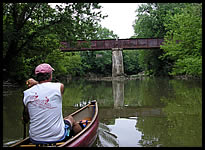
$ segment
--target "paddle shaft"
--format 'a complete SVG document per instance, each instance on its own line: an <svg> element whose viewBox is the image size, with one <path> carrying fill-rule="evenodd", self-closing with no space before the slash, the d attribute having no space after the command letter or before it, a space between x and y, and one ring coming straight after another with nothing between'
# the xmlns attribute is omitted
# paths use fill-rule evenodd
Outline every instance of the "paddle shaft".
<svg viewBox="0 0 205 150"><path fill-rule="evenodd" d="M23 104L23 119L24 131L23 138L26 138L27 128L27 126L26 128L28 121L29 123L29 115L27 107Z"/></svg>
<svg viewBox="0 0 205 150"><path fill-rule="evenodd" d="M23 126L24 124L24 130L23 139L27 138L26 137L26 123L24 121Z"/></svg>
<svg viewBox="0 0 205 150"><path fill-rule="evenodd" d="M25 120L26 113L25 115L26 111L25 113L25 107L23 103L23 127L24 125L23 134L23 139L27 138L26 137L26 124L27 124Z"/></svg>

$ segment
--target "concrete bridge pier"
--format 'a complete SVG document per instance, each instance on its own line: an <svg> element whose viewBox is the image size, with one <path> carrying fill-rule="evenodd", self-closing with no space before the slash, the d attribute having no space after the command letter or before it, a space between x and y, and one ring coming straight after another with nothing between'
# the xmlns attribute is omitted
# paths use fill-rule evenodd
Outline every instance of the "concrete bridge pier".
<svg viewBox="0 0 205 150"><path fill-rule="evenodd" d="M112 77L124 76L124 70L123 59L122 50L124 49L120 48L112 48Z"/></svg>

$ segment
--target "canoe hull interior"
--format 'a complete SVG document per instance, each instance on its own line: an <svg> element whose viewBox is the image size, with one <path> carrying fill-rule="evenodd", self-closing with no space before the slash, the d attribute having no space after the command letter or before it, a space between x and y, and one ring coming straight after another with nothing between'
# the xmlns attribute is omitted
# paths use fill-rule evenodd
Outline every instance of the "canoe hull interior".
<svg viewBox="0 0 205 150"><path fill-rule="evenodd" d="M92 146L95 141L97 137L97 131L99 123L98 117L97 116L96 120L92 126L89 127L91 128L86 129L86 132L85 132L78 138L71 143L70 143L66 145L65 143L64 147L88 147ZM62 146L63 148L63 145Z"/></svg>
<svg viewBox="0 0 205 150"><path fill-rule="evenodd" d="M86 106L88 107L84 107L80 109L72 114L71 114L76 121L84 120L86 118L92 118L90 124L88 124L86 128L79 133L75 137L61 145L59 146L62 147L87 147L92 146L97 136L97 131L99 123L98 114L98 107L97 102L94 103Z"/></svg>

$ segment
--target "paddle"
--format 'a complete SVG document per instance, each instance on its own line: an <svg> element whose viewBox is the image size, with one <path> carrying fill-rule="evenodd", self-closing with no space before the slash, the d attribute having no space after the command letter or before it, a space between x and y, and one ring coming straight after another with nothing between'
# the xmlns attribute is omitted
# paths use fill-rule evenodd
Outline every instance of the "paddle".
<svg viewBox="0 0 205 150"><path fill-rule="evenodd" d="M26 137L26 123L24 123L24 134L23 139L27 138Z"/></svg>
<svg viewBox="0 0 205 150"><path fill-rule="evenodd" d="M27 124L24 120L23 118L23 124L24 128L23 139L27 138L26 137L26 124ZM23 117L24 115L24 109L23 111ZM25 106L24 105L24 107L25 107Z"/></svg>
<svg viewBox="0 0 205 150"><path fill-rule="evenodd" d="M23 108L24 106L23 111L23 124L24 128L23 139L27 138L26 137L26 128L27 124L29 121L29 116L28 111L25 105L23 103Z"/></svg>

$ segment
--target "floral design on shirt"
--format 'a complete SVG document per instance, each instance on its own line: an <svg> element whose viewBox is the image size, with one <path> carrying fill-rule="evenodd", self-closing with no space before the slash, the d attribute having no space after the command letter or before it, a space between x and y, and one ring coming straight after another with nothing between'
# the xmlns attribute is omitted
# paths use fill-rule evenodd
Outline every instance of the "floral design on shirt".
<svg viewBox="0 0 205 150"><path fill-rule="evenodd" d="M46 95L45 99L40 100L38 95L35 91L35 95L30 97L31 104L35 106L36 106L40 107L38 108L47 109L45 108L52 109L57 107L52 107L50 103L49 104L49 99Z"/></svg>

